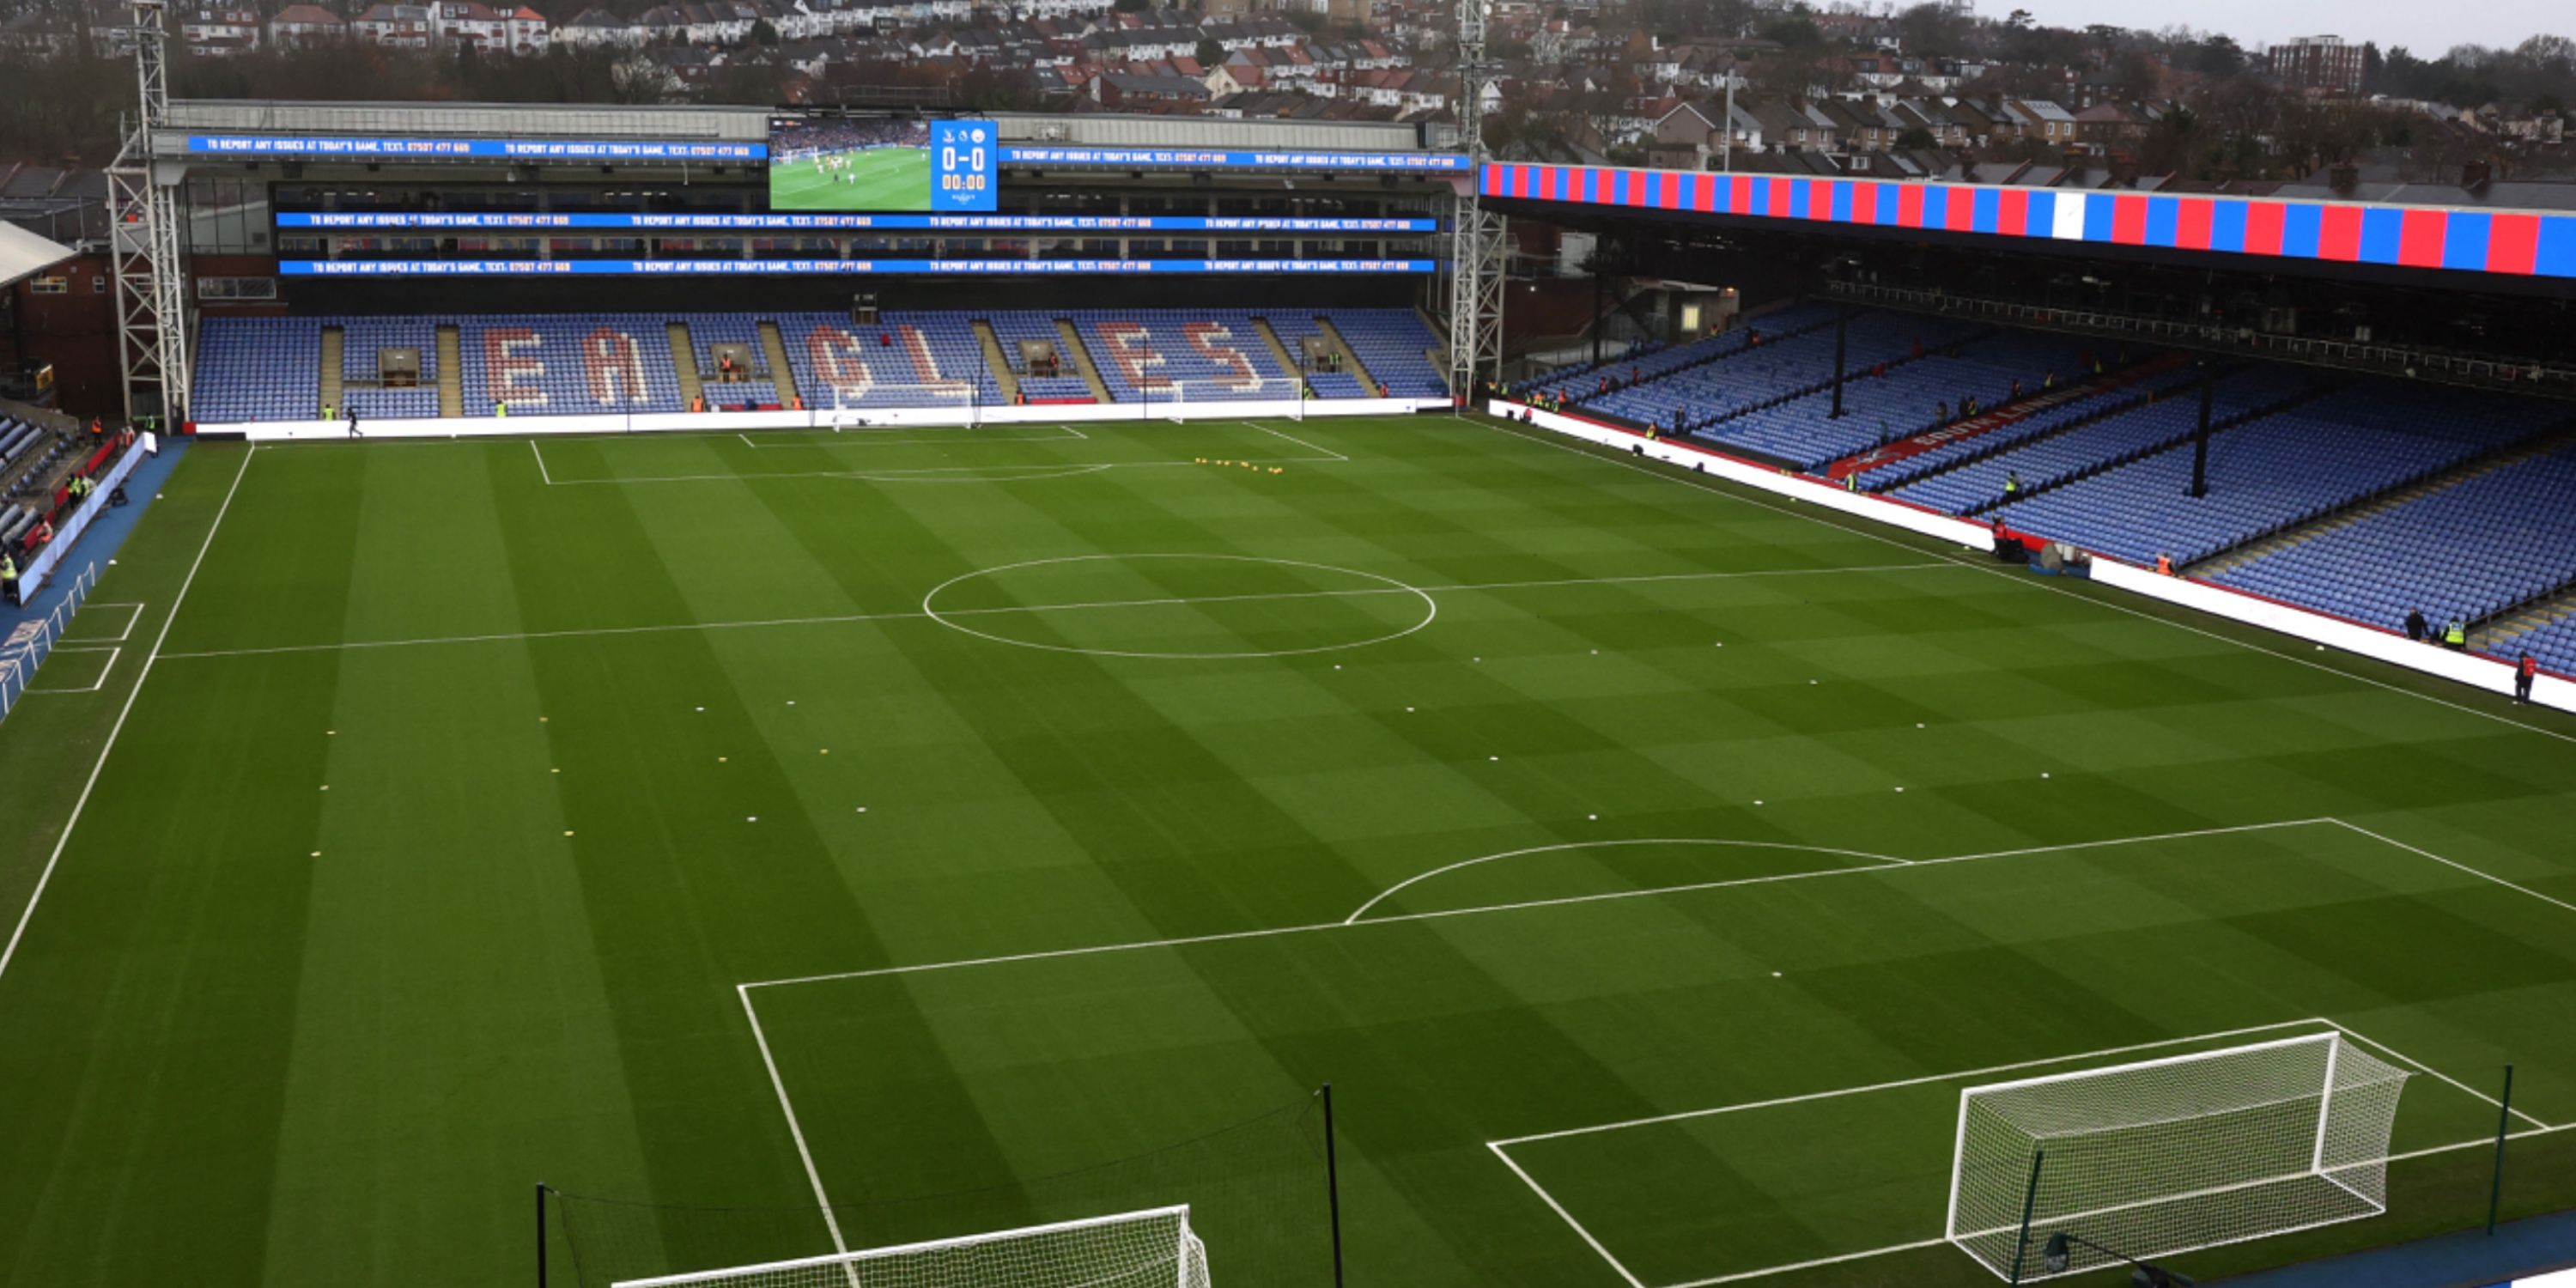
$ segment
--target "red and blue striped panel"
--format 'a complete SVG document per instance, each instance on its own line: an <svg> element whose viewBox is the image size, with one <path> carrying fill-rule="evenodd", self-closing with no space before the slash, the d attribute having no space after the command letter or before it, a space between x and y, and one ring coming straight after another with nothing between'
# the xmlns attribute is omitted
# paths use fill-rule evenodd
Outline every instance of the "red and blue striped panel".
<svg viewBox="0 0 2576 1288"><path fill-rule="evenodd" d="M1949 231L1992 235L2576 280L2576 216L2536 212L2455 210L2207 196L2043 189L1495 163L1484 168L1480 182L1483 195L1568 203Z"/></svg>

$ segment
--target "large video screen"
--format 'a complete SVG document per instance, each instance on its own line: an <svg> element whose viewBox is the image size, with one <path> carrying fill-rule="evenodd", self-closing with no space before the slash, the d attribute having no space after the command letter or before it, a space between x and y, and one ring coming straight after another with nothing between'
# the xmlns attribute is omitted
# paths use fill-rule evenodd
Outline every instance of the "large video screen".
<svg viewBox="0 0 2576 1288"><path fill-rule="evenodd" d="M833 115L777 116L771 122L769 204L772 210L828 212L993 212L997 190L998 130L991 121L938 121Z"/></svg>

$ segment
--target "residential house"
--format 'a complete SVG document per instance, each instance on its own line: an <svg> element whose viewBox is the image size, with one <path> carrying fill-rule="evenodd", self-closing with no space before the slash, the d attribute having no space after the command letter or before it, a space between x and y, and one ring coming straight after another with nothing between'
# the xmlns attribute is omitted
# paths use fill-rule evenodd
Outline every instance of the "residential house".
<svg viewBox="0 0 2576 1288"><path fill-rule="evenodd" d="M2023 119L2022 136L2060 147L2072 146L2077 140L2075 116L2053 101L2016 99L2007 101L2005 108Z"/></svg>
<svg viewBox="0 0 2576 1288"><path fill-rule="evenodd" d="M450 44L469 45L486 52L517 54L543 53L550 39L547 20L532 8L510 5L494 7L475 0L438 0L432 7L432 32L437 39Z"/></svg>
<svg viewBox="0 0 2576 1288"><path fill-rule="evenodd" d="M1904 61L1893 55L1882 53L1863 53L1846 57L1844 63L1854 82L1864 88L1881 90L1892 89L1908 79L1909 74Z"/></svg>
<svg viewBox="0 0 2576 1288"><path fill-rule="evenodd" d="M633 48L648 43L652 30L638 22L631 22L602 9L590 9L554 30L554 41L571 48Z"/></svg>
<svg viewBox="0 0 2576 1288"><path fill-rule="evenodd" d="M257 13L247 9L212 9L193 12L180 21L183 48L193 55L222 56L258 49L264 34L263 24Z"/></svg>
<svg viewBox="0 0 2576 1288"><path fill-rule="evenodd" d="M2077 138L2081 144L2096 151L2131 145L2144 137L2147 131L2147 122L2140 114L2116 102L2103 102L2075 114Z"/></svg>
<svg viewBox="0 0 2576 1288"><path fill-rule="evenodd" d="M338 15L313 4L292 4L278 11L267 23L267 34L269 42L280 47L317 42L337 41L346 38L349 30L347 22Z"/></svg>
<svg viewBox="0 0 2576 1288"><path fill-rule="evenodd" d="M2023 118L2004 109L2000 99L1981 100L1964 98L1950 105L1950 112L1961 128L1964 137L1960 146L1983 148L2013 141L2021 137Z"/></svg>
<svg viewBox="0 0 2576 1288"><path fill-rule="evenodd" d="M432 41L433 26L431 10L426 4L375 3L350 22L351 35L359 40L393 48L426 49Z"/></svg>

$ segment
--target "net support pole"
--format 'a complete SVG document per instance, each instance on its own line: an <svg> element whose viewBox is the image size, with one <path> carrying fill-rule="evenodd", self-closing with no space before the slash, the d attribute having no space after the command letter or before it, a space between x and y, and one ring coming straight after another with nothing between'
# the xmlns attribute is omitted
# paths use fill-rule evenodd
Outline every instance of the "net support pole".
<svg viewBox="0 0 2576 1288"><path fill-rule="evenodd" d="M2504 1086L2499 1102L2499 1124L2494 1153L2489 1209L2485 1233L2492 1238L2497 1226L2505 1159L2510 1128L2514 1065L2508 1064L2505 1068Z"/></svg>
<svg viewBox="0 0 2576 1288"><path fill-rule="evenodd" d="M1337 1148L1331 1083L1325 1082L1321 1087L1330 1230L1333 1252L1334 1288L1344 1288L1344 1263L1338 1183Z"/></svg>
<svg viewBox="0 0 2576 1288"><path fill-rule="evenodd" d="M2035 1203L2045 1156L2045 1150L2034 1152L2021 1216L2009 1283L2016 1286L2020 1283L2029 1239L2030 1226L2035 1210Z"/></svg>
<svg viewBox="0 0 2576 1288"><path fill-rule="evenodd" d="M546 1200L547 1186L542 1181L535 1185L536 1282L539 1288L548 1288L549 1282Z"/></svg>

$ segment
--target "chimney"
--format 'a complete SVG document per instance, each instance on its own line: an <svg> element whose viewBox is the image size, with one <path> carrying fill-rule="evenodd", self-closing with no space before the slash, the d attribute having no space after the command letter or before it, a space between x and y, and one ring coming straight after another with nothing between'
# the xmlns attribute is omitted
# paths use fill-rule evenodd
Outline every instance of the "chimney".
<svg viewBox="0 0 2576 1288"><path fill-rule="evenodd" d="M2487 191L2492 179L2492 163L2486 159L2466 163L2463 167L2461 186L2471 192L2482 195Z"/></svg>
<svg viewBox="0 0 2576 1288"><path fill-rule="evenodd" d="M2110 153L2108 166L2113 186L2134 189L2139 179L2139 163L2133 154L2123 151Z"/></svg>
<svg viewBox="0 0 2576 1288"><path fill-rule="evenodd" d="M2359 178L2357 165L2347 162L2332 166L2329 170L2329 186L2340 195L2349 196L2357 189Z"/></svg>

